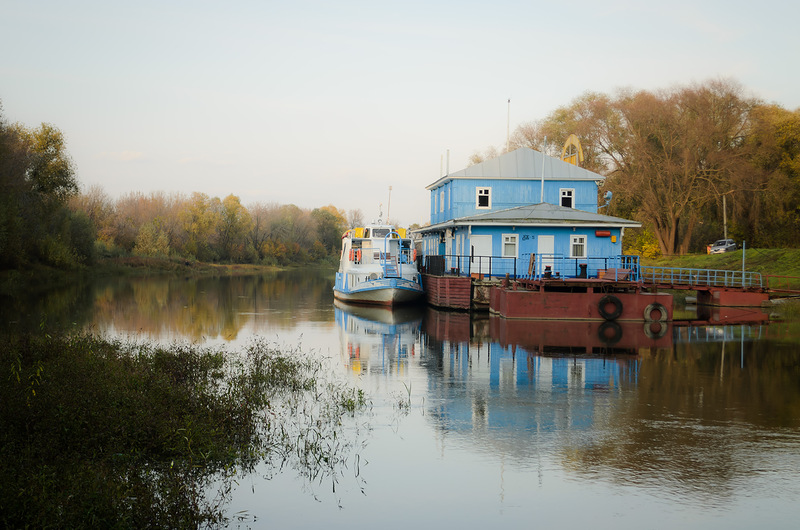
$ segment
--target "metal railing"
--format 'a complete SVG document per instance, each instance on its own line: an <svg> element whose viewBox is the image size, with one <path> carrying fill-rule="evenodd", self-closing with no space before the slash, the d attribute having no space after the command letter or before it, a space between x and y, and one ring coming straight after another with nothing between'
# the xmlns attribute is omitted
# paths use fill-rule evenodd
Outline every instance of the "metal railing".
<svg viewBox="0 0 800 530"><path fill-rule="evenodd" d="M424 257L422 266L424 271L433 275L453 275L460 276L481 275L488 277L503 277L507 274L514 280L517 276L517 265L519 260L515 258L492 256L446 255L428 255Z"/></svg>
<svg viewBox="0 0 800 530"><path fill-rule="evenodd" d="M789 294L800 294L800 277L779 275L766 274L764 277L765 286L771 291Z"/></svg>
<svg viewBox="0 0 800 530"><path fill-rule="evenodd" d="M609 281L626 281L667 286L722 287L745 289L769 288L778 291L800 293L800 278L792 277L766 276L768 283L758 272L706 269L641 266L639 256L626 255L603 257L574 258L556 254L530 254L526 253L517 258L492 256L448 255L425 255L422 261L422 270L432 275L451 275L462 276L481 275L485 277L508 277L514 280L521 279L532 280L553 279L597 278Z"/></svg>
<svg viewBox="0 0 800 530"><path fill-rule="evenodd" d="M756 272L704 269L643 266L641 270L641 281L645 283L675 286L727 287L734 288L763 288L765 285L761 274Z"/></svg>
<svg viewBox="0 0 800 530"><path fill-rule="evenodd" d="M639 257L623 255L606 257L591 257L577 258L554 254L524 254L527 271L522 274L522 278L534 280L554 278L597 278L616 281L639 281Z"/></svg>
<svg viewBox="0 0 800 530"><path fill-rule="evenodd" d="M553 278L601 278L618 281L624 280L639 281L639 256L571 258L555 254L534 254L524 253L519 258L513 257L457 255L425 255L422 265L424 272L435 275L455 275L460 276L481 275L485 277L503 277L507 275L512 279L529 279L533 280Z"/></svg>

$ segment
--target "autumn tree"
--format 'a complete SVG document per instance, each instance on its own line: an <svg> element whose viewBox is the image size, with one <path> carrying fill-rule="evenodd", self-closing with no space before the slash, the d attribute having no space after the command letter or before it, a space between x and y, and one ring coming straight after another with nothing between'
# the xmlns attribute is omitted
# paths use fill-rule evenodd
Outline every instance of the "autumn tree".
<svg viewBox="0 0 800 530"><path fill-rule="evenodd" d="M352 209L347 212L347 227L350 228L361 226L365 223L363 211L360 209Z"/></svg>
<svg viewBox="0 0 800 530"><path fill-rule="evenodd" d="M332 205L323 207L312 210L312 216L316 223L317 237L325 251L331 254L335 254L339 251L341 244L341 237L346 228L347 223L346 218L343 212Z"/></svg>
<svg viewBox="0 0 800 530"><path fill-rule="evenodd" d="M187 239L184 251L190 256L203 261L213 261L215 254L210 244L211 236L217 224L219 211L215 206L219 199L213 199L204 193L194 192L180 213L180 220Z"/></svg>
<svg viewBox="0 0 800 530"><path fill-rule="evenodd" d="M263 261L266 255L267 243L270 234L268 224L270 213L277 205L269 205L261 203L249 205L248 210L250 214L251 220L250 226L246 236L248 246L253 250L259 262Z"/></svg>
<svg viewBox="0 0 800 530"><path fill-rule="evenodd" d="M133 251L136 254L154 257L165 257L169 256L170 250L168 237L166 233L154 219L141 226L138 233Z"/></svg>
<svg viewBox="0 0 800 530"><path fill-rule="evenodd" d="M69 207L74 211L81 211L88 217L97 229L99 239L104 239L111 236L101 232L102 229L108 230L111 224L111 220L115 212L115 207L114 202L101 186L97 185L92 185L87 191L79 193L71 198L69 202Z"/></svg>
<svg viewBox="0 0 800 530"><path fill-rule="evenodd" d="M585 158L582 166L607 176L603 191L612 190L615 198L608 213L633 217L651 227L662 254L684 253L692 248L693 239L700 225L715 226L722 198L750 192L758 193L763 190L763 181L753 177L751 161L754 156L746 141L753 128L752 114L759 102L743 96L741 86L729 81L711 81L707 83L655 92L623 90L613 96L591 93L585 94L569 105L556 110L543 122L518 128L514 135L516 145L541 146L545 135L549 145L561 146L569 134L575 133L581 140Z"/></svg>
<svg viewBox="0 0 800 530"><path fill-rule="evenodd" d="M220 258L227 261L235 259L241 259L244 254L246 237L251 228L252 222L251 216L245 207L241 205L239 198L231 193L221 202L219 213L217 217L216 236Z"/></svg>
<svg viewBox="0 0 800 530"><path fill-rule="evenodd" d="M733 227L739 237L764 246L795 246L800 238L800 110L789 111L776 105L758 105L751 114L751 129L747 139L747 152L749 157L748 172L741 174L735 189L744 191L731 193L726 202Z"/></svg>
<svg viewBox="0 0 800 530"><path fill-rule="evenodd" d="M67 151L64 135L53 125L43 123L38 128L30 129L20 124L8 124L0 113L0 211L0 267L17 267L34 260L58 267L72 267L92 260L93 226L83 214L76 214L67 208L67 202L78 190L74 165Z"/></svg>
<svg viewBox="0 0 800 530"><path fill-rule="evenodd" d="M739 86L723 82L712 82L708 84L655 94L646 92L624 94L615 104L626 130L625 143L610 144L615 165L610 175L609 185L618 195L635 203L641 218L651 223L663 254L687 253L703 207L732 190L738 173L744 170L745 154L742 148L750 121L749 114L755 102L741 97Z"/></svg>

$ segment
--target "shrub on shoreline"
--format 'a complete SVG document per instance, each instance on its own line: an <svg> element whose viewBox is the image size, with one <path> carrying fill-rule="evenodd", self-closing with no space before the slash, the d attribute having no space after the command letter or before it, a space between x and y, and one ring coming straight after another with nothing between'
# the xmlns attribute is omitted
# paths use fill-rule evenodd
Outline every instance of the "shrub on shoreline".
<svg viewBox="0 0 800 530"><path fill-rule="evenodd" d="M0 470L5 478L0 484L0 498L4 507L0 522L5 527L194 527L224 523L225 490L234 474L250 471L262 460L298 466L305 475L336 474L349 449L346 441L330 444L308 444L322 432L335 440L343 416L354 413L365 404L362 393L322 382L319 364L300 355L287 354L264 342L255 342L243 356L179 343L166 348L143 344L124 344L90 335L4 337L0 346L0 366L7 367L0 394ZM303 416L273 416L264 413L287 403L307 402L311 394L319 404ZM216 496L207 494L211 484L222 485ZM281 433L300 433L291 440ZM319 425L313 433L307 425ZM326 462L324 469L313 463Z"/></svg>

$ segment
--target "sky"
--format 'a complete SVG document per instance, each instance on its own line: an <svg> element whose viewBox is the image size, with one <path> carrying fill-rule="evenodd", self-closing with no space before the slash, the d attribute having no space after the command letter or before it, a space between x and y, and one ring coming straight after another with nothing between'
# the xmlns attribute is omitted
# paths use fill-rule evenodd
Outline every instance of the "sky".
<svg viewBox="0 0 800 530"><path fill-rule="evenodd" d="M722 78L737 81L749 95L794 111L800 107L799 32L800 4L784 0L647 2L622 0L553 2L500 0L311 1L301 0L152 1L0 0L0 98L4 119L33 128L46 121L63 131L83 189L98 185L113 199L130 192L203 193L221 199L233 193L245 206L260 203L292 204L309 209L331 204L345 211L360 209L368 222L382 214L405 226L429 221L429 192L424 188L447 172L465 168L472 153L505 146L508 130L543 118L587 92L613 93L622 88L661 90Z"/></svg>

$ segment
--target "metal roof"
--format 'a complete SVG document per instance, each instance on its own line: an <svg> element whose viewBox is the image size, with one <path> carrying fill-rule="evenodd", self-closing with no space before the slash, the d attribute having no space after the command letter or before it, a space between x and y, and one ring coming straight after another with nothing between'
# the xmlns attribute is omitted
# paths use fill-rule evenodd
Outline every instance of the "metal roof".
<svg viewBox="0 0 800 530"><path fill-rule="evenodd" d="M538 203L492 212L467 216L421 228L414 232L427 232L457 226L481 225L486 226L496 225L513 226L579 226L584 225L611 227L640 227L641 223L621 218L589 212L547 203Z"/></svg>
<svg viewBox="0 0 800 530"><path fill-rule="evenodd" d="M552 157L548 156L527 147L523 147L497 157L444 176L425 188L433 189L453 179L514 179L537 180L543 178L547 180L584 180L599 181L604 180L604 176Z"/></svg>

